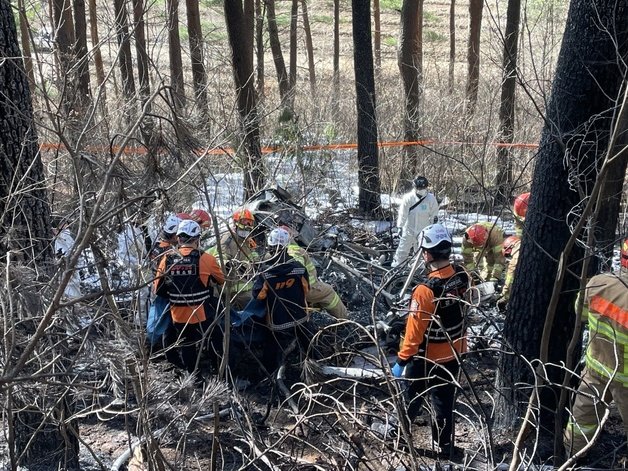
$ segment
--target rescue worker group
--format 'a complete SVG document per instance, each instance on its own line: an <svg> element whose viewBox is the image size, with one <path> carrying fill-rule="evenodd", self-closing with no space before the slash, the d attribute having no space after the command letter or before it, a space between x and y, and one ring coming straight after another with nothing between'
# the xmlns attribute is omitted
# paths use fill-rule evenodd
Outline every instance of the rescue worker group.
<svg viewBox="0 0 628 471"><path fill-rule="evenodd" d="M199 370L199 354L206 354L215 369L221 359L223 329L216 327L216 313L223 307L221 299L228 299L231 309L231 321L234 326L254 325L265 334L265 347L259 361L270 377L277 371L288 348L296 344L301 351L317 355L310 342L316 330L311 322L308 308L321 308L338 319L347 319L347 308L333 288L318 278L315 266L307 252L296 240L299 228L282 225L263 231L258 228L252 211L243 206L233 213L228 229L215 246L203 251L200 245L204 231L213 231L212 219L206 211L199 209L167 216L158 240L154 242L149 258L155 278L147 331L152 348L160 349L174 366L195 375L199 385L204 381ZM493 222L475 223L464 231L462 245L463 264L451 262L453 241L447 229L437 222L438 204L425 177L417 176L413 182L413 189L402 197L396 224L400 240L391 266L395 267L422 256L428 276L412 290L405 330L395 363L390 370L394 378L405 378L407 411L401 418L409 426L427 410L430 418L433 447L442 456L451 456L454 449L454 417L457 377L462 357L467 350L465 311L465 294L477 280L503 282L502 297L497 301L500 308L508 302L521 245L530 193L519 195L513 203L516 234L509 237ZM614 398L625 424L628 419L628 359L628 238L622 242L620 274L599 274L590 280L584 295L591 339L586 352L586 365L564 438L567 451L574 454L596 437L605 410ZM260 234L266 247L260 251ZM510 260L504 277L507 256ZM227 288L228 296L219 296Z"/></svg>

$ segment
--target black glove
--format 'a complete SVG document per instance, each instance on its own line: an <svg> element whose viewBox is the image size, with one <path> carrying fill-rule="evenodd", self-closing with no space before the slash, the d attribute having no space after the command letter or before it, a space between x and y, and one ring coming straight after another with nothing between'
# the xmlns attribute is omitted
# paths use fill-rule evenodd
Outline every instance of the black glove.
<svg viewBox="0 0 628 471"><path fill-rule="evenodd" d="M505 312L507 308L508 303L508 299L505 298L505 297L501 297L497 300L496 305L497 307L500 312Z"/></svg>

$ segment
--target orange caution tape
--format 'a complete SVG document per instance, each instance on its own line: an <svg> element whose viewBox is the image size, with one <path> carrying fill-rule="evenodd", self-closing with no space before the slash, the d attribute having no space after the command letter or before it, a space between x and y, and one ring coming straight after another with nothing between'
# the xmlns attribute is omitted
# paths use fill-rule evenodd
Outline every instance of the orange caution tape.
<svg viewBox="0 0 628 471"><path fill-rule="evenodd" d="M391 141L378 143L378 148L417 146L445 145L493 146L499 148L510 148L533 149L537 148L539 144L523 143L515 143L493 142L486 143L480 142L448 141L426 140L420 140L418 141ZM357 143L340 143L336 144L316 145L307 145L297 148L301 151L313 151L328 150L332 151L357 149ZM198 155L231 155L235 153L234 148L214 148L212 149L196 149L194 152ZM121 151L120 146L112 146L110 149L103 146L89 146L84 149L89 152L108 152L117 153ZM136 154L143 155L147 153L147 149L142 146L128 146L121 150L123 154ZM41 143L40 150L44 152L63 149L64 145L60 143ZM284 149L292 149L288 146L270 146L266 147L262 147L261 152L265 154L278 152Z"/></svg>

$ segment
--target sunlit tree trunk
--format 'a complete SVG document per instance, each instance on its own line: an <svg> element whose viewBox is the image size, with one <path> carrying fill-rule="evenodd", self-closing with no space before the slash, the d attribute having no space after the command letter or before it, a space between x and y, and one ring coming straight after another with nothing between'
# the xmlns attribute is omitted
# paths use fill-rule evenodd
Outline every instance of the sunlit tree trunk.
<svg viewBox="0 0 628 471"><path fill-rule="evenodd" d="M480 45L482 16L484 0L469 0L469 35L467 52L468 72L466 91L467 107L466 112L469 119L475 114L478 96L480 65Z"/></svg>

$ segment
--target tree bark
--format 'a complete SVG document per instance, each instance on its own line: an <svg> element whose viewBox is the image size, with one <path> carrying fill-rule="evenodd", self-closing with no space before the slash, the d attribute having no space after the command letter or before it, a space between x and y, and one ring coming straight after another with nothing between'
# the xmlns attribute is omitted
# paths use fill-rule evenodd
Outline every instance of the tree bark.
<svg viewBox="0 0 628 471"><path fill-rule="evenodd" d="M470 0L469 5L469 35L467 55L468 67L468 74L466 92L467 108L466 112L467 118L471 118L475 113L477 103L479 82L480 64L480 45L482 16L484 0Z"/></svg>
<svg viewBox="0 0 628 471"><path fill-rule="evenodd" d="M516 79L517 69L517 52L520 18L520 0L508 0L506 27L504 39L503 64L503 74L499 114L501 142L509 144L513 142L514 132ZM505 205L510 200L513 180L512 171L511 151L509 147L499 147L498 152L496 184L497 190L497 201Z"/></svg>
<svg viewBox="0 0 628 471"><path fill-rule="evenodd" d="M166 0L167 10L168 39L169 55L170 79L174 105L177 112L185 106L185 94L183 74L183 68L181 52L181 45L179 31L179 0Z"/></svg>
<svg viewBox="0 0 628 471"><path fill-rule="evenodd" d="M245 199L251 196L264 185L265 178L264 167L261 151L259 131L259 117L257 109L257 99L254 84L253 53L254 9L254 0L225 0L224 4L225 12L225 18L232 54L232 62L241 130L243 135L244 153L241 157L244 179Z"/></svg>
<svg viewBox="0 0 628 471"><path fill-rule="evenodd" d="M36 84L33 66L33 61L31 55L29 27L25 9L24 0L18 0L19 21L21 42L22 44L22 49L24 56L24 64L28 79L31 96L34 96Z"/></svg>
<svg viewBox="0 0 628 471"><path fill-rule="evenodd" d="M290 93L294 93L297 76L297 59L298 45L297 38L298 16L298 10L299 0L292 0L290 28L290 53L289 58L290 62L289 67L290 65L289 75Z"/></svg>
<svg viewBox="0 0 628 471"><path fill-rule="evenodd" d="M27 76L21 57L16 27L10 2L6 0L0 0L0 50L3 56L3 63L0 69L0 127L0 191L0 250L4 253L12 252L14 269L20 273L20 282L25 284L28 279L29 263L34 262L41 267L43 273L49 273L49 264L53 257L50 228L50 209L47 198L44 168L40 157ZM32 381L25 381L14 385L9 384L3 396L11 404L8 436L15 439L8 443L13 466L19 465L34 469L62 469L74 470L79 468L79 450L78 433L75 424L65 420L68 416L65 398L59 395L59 388L45 387ZM15 303L21 303L24 296L29 291L24 291L22 296L15 296ZM9 307L5 307L7 316L14 314ZM32 407L33 404L44 404L43 408ZM15 280L4 280L11 286ZM49 367L42 369L42 373L48 373ZM34 318L38 313L30 312Z"/></svg>
<svg viewBox="0 0 628 471"><path fill-rule="evenodd" d="M374 73L371 31L370 2L361 0L352 0L354 60L357 111L358 163L359 209L362 214L373 217L380 206L380 186L378 156L378 134L377 129Z"/></svg>
<svg viewBox="0 0 628 471"><path fill-rule="evenodd" d="M136 54L139 88L139 92L142 103L145 103L150 95L150 88L149 59L147 51L146 34L146 28L144 18L144 0L132 0L133 8L135 46Z"/></svg>
<svg viewBox="0 0 628 471"><path fill-rule="evenodd" d="M277 75L280 95L283 104L285 104L290 91L290 83L281 47L276 19L275 4L275 0L264 0L267 15L268 23L269 40Z"/></svg>
<svg viewBox="0 0 628 471"><path fill-rule="evenodd" d="M304 29L306 41L306 45L308 60L308 64L309 78L312 96L315 96L316 92L316 78L314 56L313 43L312 36L309 19L307 4L307 0L302 0L302 10Z"/></svg>
<svg viewBox="0 0 628 471"><path fill-rule="evenodd" d="M381 17L380 0L373 0L373 9L374 37L374 46L375 64L378 69L381 68Z"/></svg>
<svg viewBox="0 0 628 471"><path fill-rule="evenodd" d="M203 123L207 133L209 133L209 104L207 94L207 76L204 63L203 38L200 17L199 4L199 0L186 0L186 5L190 50L195 96L200 110Z"/></svg>
<svg viewBox="0 0 628 471"><path fill-rule="evenodd" d="M451 0L450 6L449 23L449 41L450 45L449 50L449 65L448 84L449 94L453 94L454 89L455 73L456 47L456 33L455 10L455 0Z"/></svg>
<svg viewBox="0 0 628 471"><path fill-rule="evenodd" d="M420 117L420 108L422 92L422 57L423 53L422 46L423 0L404 0L402 5L400 42L398 56L398 64L403 82L405 103L404 124L404 137L407 142L418 141L421 132ZM406 146L404 150L405 160L402 171L402 178L406 179L418 171L418 146Z"/></svg>
<svg viewBox="0 0 628 471"><path fill-rule="evenodd" d="M338 119L339 115L340 80L339 60L340 50L340 35L339 31L340 15L339 6L340 0L334 0L334 34L333 57L333 77L332 106L334 119Z"/></svg>
<svg viewBox="0 0 628 471"><path fill-rule="evenodd" d="M255 32L257 64L257 93L260 100L264 98L265 90L264 92L265 82L265 66L264 62L265 58L264 49L264 39L263 32L264 18L265 14L262 10L262 4L261 0L255 0L255 9L256 27Z"/></svg>
<svg viewBox="0 0 628 471"><path fill-rule="evenodd" d="M542 330L557 272L557 261L571 234L570 227L586 200L597 176L597 171L609 141L609 131L612 127L613 114L623 77L618 61L618 55L624 62L628 52L628 27L627 2L611 0L573 0L570 5L565 32L560 52L535 167L520 257L516 270L504 331L505 344L518 355L501 354L497 385L499 390L496 414L498 426L512 428L521 416L533 381L533 374L519 354L528 360L539 359ZM571 336L575 318L574 307L584 252L577 243L565 261L570 272L561 287L549 344L548 362L556 366L566 362L566 349ZM553 436L554 424L564 419L563 411L557 410L558 385L562 384L564 370L547 364L547 373L550 385L540 391L541 411L538 425L543 436ZM618 215L608 215L609 224L615 227Z"/></svg>
<svg viewBox="0 0 628 471"><path fill-rule="evenodd" d="M94 63L96 72L97 86L99 88L101 108L103 117L107 115L106 106L106 92L104 68L101 50L100 49L97 17L96 0L89 0L88 5L90 21L90 30L91 40L94 57Z"/></svg>
<svg viewBox="0 0 628 471"><path fill-rule="evenodd" d="M66 116L71 114L76 104L75 100L69 90L76 85L75 79L76 75L73 71L75 56L74 44L75 40L71 7L70 3L64 0L52 0L53 22L53 27L56 50L56 56L59 70L58 87L62 94L61 103L62 108Z"/></svg>
<svg viewBox="0 0 628 471"><path fill-rule="evenodd" d="M74 12L74 26L76 42L75 45L75 50L77 74L77 89L78 93L76 97L83 110L88 106L91 100L90 79L89 62L87 42L87 32L86 15L85 0L72 0Z"/></svg>
<svg viewBox="0 0 628 471"><path fill-rule="evenodd" d="M117 42L120 49L118 60L121 76L123 93L125 100L133 100L135 97L136 90L134 77L129 33L128 16L125 0L114 0L114 4L116 31Z"/></svg>

